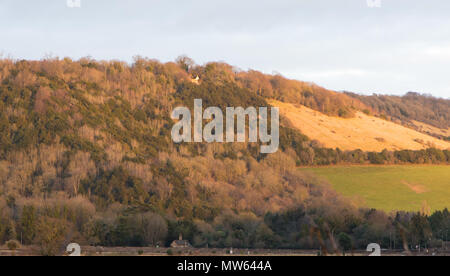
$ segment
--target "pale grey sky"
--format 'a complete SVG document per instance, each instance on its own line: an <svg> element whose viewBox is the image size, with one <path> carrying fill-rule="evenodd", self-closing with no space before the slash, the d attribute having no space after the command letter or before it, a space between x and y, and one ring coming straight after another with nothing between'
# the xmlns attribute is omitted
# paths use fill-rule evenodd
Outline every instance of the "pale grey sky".
<svg viewBox="0 0 450 276"><path fill-rule="evenodd" d="M403 94L409 91L427 93L450 99L450 77L448 73L450 64L450 0L381 0L381 8L369 8L366 0L113 0L81 0L81 8L69 8L65 0L0 0L0 53L19 59L40 59L47 55L77 58L91 56L96 59L116 59L131 61L133 56L139 55L164 61L174 60L179 55L186 54L200 64L210 61L224 61L245 70L251 68L267 73L278 72L287 77L312 82L334 90L346 90L362 93Z"/></svg>

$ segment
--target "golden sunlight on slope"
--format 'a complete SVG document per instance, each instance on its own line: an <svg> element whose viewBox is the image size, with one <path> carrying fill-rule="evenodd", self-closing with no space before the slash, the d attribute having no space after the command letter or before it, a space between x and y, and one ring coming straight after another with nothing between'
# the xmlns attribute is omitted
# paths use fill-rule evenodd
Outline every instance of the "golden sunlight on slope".
<svg viewBox="0 0 450 276"><path fill-rule="evenodd" d="M428 148L432 146L442 149L450 149L450 143L427 135L391 122L364 114L360 112L356 114L355 118L346 119L335 117L330 117L318 112L303 106L295 106L292 104L284 103L277 101L269 101L271 105L280 107L280 113L291 122L294 127L299 129L303 134L314 140L318 140L327 147L332 148L339 148L342 150L351 150L360 149L366 151L375 151L380 152L385 149L392 150L400 150L405 149L418 150Z"/></svg>
<svg viewBox="0 0 450 276"><path fill-rule="evenodd" d="M450 137L450 129L443 129L437 128L433 126L420 122L416 121L412 121L413 124L417 127L418 127L421 132L435 134L433 135L438 135L446 137Z"/></svg>

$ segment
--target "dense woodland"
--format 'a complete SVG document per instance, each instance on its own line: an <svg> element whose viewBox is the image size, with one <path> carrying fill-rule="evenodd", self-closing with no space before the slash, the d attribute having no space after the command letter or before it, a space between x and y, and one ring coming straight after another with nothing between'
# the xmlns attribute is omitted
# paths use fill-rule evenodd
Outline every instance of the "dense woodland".
<svg viewBox="0 0 450 276"><path fill-rule="evenodd" d="M450 151L432 150L371 153L359 151L345 152L338 149L328 149L289 127L289 122L283 120L280 132L280 150L277 154L261 155L257 144L238 143L228 144L175 144L169 139L173 123L169 116L174 107L181 105L192 106L194 98L202 98L205 105L221 106L267 106L267 98L302 104L332 116L351 117L358 110L373 108L352 96L329 91L312 84L289 80L277 75L266 75L253 71L243 72L223 63L209 63L200 67L185 56L166 64L138 57L132 65L117 61L97 61L87 58L76 61L68 59L50 59L35 61L0 60L0 244L16 239L25 245L35 245L39 253L46 255L58 254L65 244L75 241L84 244L110 246L166 246L181 234L195 246L251 248L327 248L331 251L364 247L370 242L378 242L384 246L401 248L406 244L432 245L446 239L450 226L450 216L448 211L431 214L426 206L418 214L406 213L389 214L362 208L359 204L336 194L326 182L296 169L300 165L417 163L424 164L449 163ZM190 80L198 75L201 81L197 85Z"/></svg>

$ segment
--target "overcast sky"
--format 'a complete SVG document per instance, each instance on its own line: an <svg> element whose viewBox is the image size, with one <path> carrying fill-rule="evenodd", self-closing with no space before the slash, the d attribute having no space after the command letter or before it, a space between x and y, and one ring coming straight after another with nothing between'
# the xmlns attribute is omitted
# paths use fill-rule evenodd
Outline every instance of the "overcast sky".
<svg viewBox="0 0 450 276"><path fill-rule="evenodd" d="M164 61L172 61L179 55L186 54L200 64L210 61L224 61L245 70L250 68L269 73L277 72L287 77L316 83L330 89L352 91L362 93L403 94L409 91L427 93L450 99L450 0L381 0L381 8L369 8L366 0L141 0L81 0L81 8L69 8L66 0L0 0L0 54L19 59L40 59L47 55L77 58L88 56L98 59L118 59L131 62L135 54Z"/></svg>

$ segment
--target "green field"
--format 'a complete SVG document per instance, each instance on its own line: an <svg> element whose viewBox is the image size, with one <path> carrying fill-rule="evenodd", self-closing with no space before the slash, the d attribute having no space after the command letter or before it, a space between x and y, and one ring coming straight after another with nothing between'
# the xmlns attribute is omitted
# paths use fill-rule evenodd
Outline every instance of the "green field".
<svg viewBox="0 0 450 276"><path fill-rule="evenodd" d="M351 166L345 166L341 167L305 168L302 171L308 171L325 178L330 182L335 190L347 197L353 197L361 199L366 207L374 208L387 211L399 210L410 211L416 211L420 210L425 200L432 211L450 208L450 166Z"/></svg>

